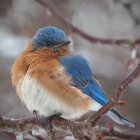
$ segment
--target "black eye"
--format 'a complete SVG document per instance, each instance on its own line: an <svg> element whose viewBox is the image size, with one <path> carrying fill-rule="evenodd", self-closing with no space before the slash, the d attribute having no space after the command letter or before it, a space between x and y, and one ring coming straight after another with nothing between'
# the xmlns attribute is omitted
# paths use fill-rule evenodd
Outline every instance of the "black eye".
<svg viewBox="0 0 140 140"><path fill-rule="evenodd" d="M59 52L59 49L52 48L53 53L55 53Z"/></svg>
<svg viewBox="0 0 140 140"><path fill-rule="evenodd" d="M56 54L57 50L52 50L54 54L55 52Z"/></svg>
<svg viewBox="0 0 140 140"><path fill-rule="evenodd" d="M46 43L45 41L45 46L51 49L53 48L54 45L55 47L56 43L55 42L51 42L47 41Z"/></svg>

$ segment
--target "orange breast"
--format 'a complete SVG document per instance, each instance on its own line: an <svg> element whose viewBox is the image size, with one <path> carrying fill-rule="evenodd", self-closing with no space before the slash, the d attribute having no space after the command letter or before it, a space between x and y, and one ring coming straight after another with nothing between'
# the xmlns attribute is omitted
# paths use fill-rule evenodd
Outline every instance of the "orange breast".
<svg viewBox="0 0 140 140"><path fill-rule="evenodd" d="M30 68L30 69L36 65L42 65L47 64L47 67L51 69L52 68L57 67L58 63L58 58L63 55L65 55L69 53L69 50L67 48L63 48L55 53L50 50L46 48L45 48L38 50L34 50L31 42L30 42L27 47L15 61L12 67L11 74L11 78L13 86L16 88L17 92L18 95L18 87L20 84L20 83L26 74L28 70L29 66Z"/></svg>

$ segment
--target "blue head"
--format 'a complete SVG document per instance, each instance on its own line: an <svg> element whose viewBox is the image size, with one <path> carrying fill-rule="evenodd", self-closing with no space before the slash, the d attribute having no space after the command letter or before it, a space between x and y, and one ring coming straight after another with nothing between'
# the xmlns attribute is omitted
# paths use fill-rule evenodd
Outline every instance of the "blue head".
<svg viewBox="0 0 140 140"><path fill-rule="evenodd" d="M35 35L32 39L33 44L36 50L37 49L44 48L48 48L52 50L56 50L62 47L63 46L65 46L71 42L69 41L68 40L68 39L65 33L65 32L58 28L50 26L46 27L45 27L38 29L38 30Z"/></svg>

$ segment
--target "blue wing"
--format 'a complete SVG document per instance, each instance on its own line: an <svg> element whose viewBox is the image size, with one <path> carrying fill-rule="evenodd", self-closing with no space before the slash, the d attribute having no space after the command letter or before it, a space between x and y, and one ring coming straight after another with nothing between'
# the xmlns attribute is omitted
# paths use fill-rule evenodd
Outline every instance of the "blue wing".
<svg viewBox="0 0 140 140"><path fill-rule="evenodd" d="M64 67L67 73L71 78L72 79L72 83L71 84L76 87L80 89L81 91L89 96L96 101L102 105L106 104L108 101L108 99L106 97L104 92L99 84L93 77L93 75L89 67L87 62L83 57L79 56L78 56L68 55L70 56L65 56L60 58L60 62L63 67ZM131 127L135 127L133 126L135 125L130 122L124 117L119 113L113 109L107 113L107 116L111 118L111 119L120 124L125 125Z"/></svg>
<svg viewBox="0 0 140 140"><path fill-rule="evenodd" d="M81 56L78 56L70 55L68 56L64 56L60 58L60 62L61 64L65 69L67 73L71 78L72 79L72 83L71 84L76 87L80 89L84 93L86 94L96 101L102 105L106 104L108 101L108 100L105 95L104 92L99 84L94 80L93 75L90 69L86 60Z"/></svg>

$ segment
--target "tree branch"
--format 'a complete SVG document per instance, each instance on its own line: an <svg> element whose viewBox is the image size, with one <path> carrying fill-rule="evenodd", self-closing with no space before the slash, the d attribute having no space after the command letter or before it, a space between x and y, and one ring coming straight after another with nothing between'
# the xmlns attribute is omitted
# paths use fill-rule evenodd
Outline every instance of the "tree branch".
<svg viewBox="0 0 140 140"><path fill-rule="evenodd" d="M36 126L42 127L42 128L46 129L47 126L48 128L48 124L45 118L44 119L42 118L37 118L39 119L35 118L19 119L11 119L3 117L0 116L0 130L11 131L11 130L17 132L21 132L19 131L23 132L27 132Z"/></svg>
<svg viewBox="0 0 140 140"><path fill-rule="evenodd" d="M100 136L105 137L109 136L114 137L126 139L131 139L138 140L140 139L140 135L124 133L117 131L113 129L104 128L104 127L95 126L92 128L89 124L82 122L77 122L64 119L59 117L55 117L52 122L53 128L56 130L71 134L77 133L75 134L77 135L81 135L81 137L87 138L91 139L94 138L100 134ZM20 132L27 132L27 130L34 128L35 125L42 128L46 128L46 118L36 118L18 119L12 119L0 117L0 129L2 129L2 131L0 133L1 134L11 135L14 136L13 132L17 131Z"/></svg>
<svg viewBox="0 0 140 140"><path fill-rule="evenodd" d="M87 33L86 33L78 28L78 27L75 26L66 19L57 8L58 7L56 7L48 0L34 0L39 3L44 7L48 8L53 14L54 15L64 24L68 26L72 31L79 35L83 38L93 43L109 44L113 45L117 45L126 44L132 46L136 46L134 45L140 44L140 39L136 39L132 40L128 39L110 39L98 38Z"/></svg>

